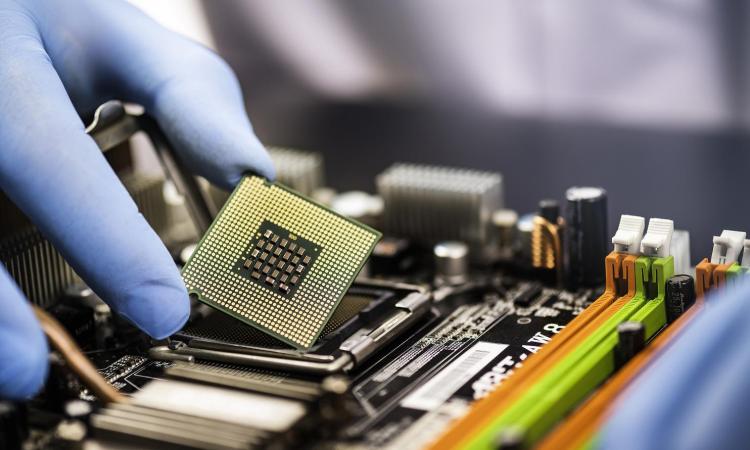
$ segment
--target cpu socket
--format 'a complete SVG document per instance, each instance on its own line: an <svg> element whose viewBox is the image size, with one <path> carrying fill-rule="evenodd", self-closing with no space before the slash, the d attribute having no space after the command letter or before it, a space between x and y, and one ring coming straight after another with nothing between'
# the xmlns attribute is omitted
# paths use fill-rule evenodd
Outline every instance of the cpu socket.
<svg viewBox="0 0 750 450"><path fill-rule="evenodd" d="M196 359L269 369L319 375L350 371L357 367L370 356L405 331L427 317L431 313L429 291L419 286L375 280L357 281L350 287L318 338L309 349L301 350L213 309L207 308L196 316L180 331L173 336L174 341L171 347L161 351L175 355L191 356Z"/></svg>

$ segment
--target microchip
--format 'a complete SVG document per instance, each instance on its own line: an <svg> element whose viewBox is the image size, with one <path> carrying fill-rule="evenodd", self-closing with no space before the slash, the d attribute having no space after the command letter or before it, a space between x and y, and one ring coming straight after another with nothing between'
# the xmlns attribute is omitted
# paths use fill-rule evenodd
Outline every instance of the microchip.
<svg viewBox="0 0 750 450"><path fill-rule="evenodd" d="M287 188L259 177L252 176L243 178L182 270L182 275L189 292L202 301L297 348L306 349L313 345L379 239L380 233L362 224L339 215Z"/></svg>

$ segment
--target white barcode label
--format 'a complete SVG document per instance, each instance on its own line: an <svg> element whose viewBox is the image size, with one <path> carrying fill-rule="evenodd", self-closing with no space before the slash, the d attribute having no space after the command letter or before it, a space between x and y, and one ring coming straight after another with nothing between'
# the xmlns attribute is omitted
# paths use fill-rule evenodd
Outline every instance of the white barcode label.
<svg viewBox="0 0 750 450"><path fill-rule="evenodd" d="M423 385L402 400L401 406L414 409L430 411L438 407L482 369L506 349L509 345L485 342L478 342Z"/></svg>

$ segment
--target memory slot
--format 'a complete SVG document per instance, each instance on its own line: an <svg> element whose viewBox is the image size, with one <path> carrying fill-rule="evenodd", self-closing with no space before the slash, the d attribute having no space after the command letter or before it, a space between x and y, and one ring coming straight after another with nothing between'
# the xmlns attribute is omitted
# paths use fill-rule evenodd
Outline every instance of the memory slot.
<svg viewBox="0 0 750 450"><path fill-rule="evenodd" d="M536 446L537 450L567 450L589 448L595 442L596 436L618 397L643 371L650 364L672 343L674 339L685 326L699 314L702 304L697 303L694 307L687 311L656 337L649 345L636 355L549 434Z"/></svg>
<svg viewBox="0 0 750 450"><path fill-rule="evenodd" d="M536 354L533 355L491 394L473 406L469 413L453 426L433 444L432 449L445 448L458 448L467 445L471 439L489 425L490 421L501 414L539 380L557 363L577 348L583 340L599 327L635 295L635 262L637 257L612 251L606 258L606 279L605 292L598 298ZM628 281L628 292L622 298L618 294L618 286L621 279Z"/></svg>
<svg viewBox="0 0 750 450"><path fill-rule="evenodd" d="M747 267L741 265L736 261L743 245L747 255L750 241L745 240L745 233L739 234L739 239L722 239L736 237L739 233L725 230L720 237L714 237L714 249L711 260L706 258L696 267L697 289L697 299L692 307L688 294L676 294L666 289L666 297L672 299L671 305L664 305L670 325L662 330L646 347L636 354L547 435L536 447L543 450L562 449L582 449L595 447L600 429L609 416L620 395L671 345L675 338L687 324L699 315L704 305L704 296L709 292L741 281L747 271ZM662 327L661 313L662 305L657 302L652 302L639 310L631 319L641 321L647 337ZM679 290L685 288L692 290L692 281L686 282L687 275L679 275L669 280L672 288ZM674 317L675 312L682 315Z"/></svg>
<svg viewBox="0 0 750 450"><path fill-rule="evenodd" d="M468 448L490 448L497 445L498 439L505 432L511 432L522 437L524 445L532 445L539 440L583 400L616 371L616 349L618 342L617 328L620 323L630 320L641 322L645 327L647 341L666 324L666 314L664 306L664 282L673 273L673 257L659 258L640 257L635 261L636 294L594 331L573 351L551 369L504 412L496 416L479 434L475 434L467 443ZM654 299L648 299L646 282L650 280L651 285L655 284L658 290Z"/></svg>

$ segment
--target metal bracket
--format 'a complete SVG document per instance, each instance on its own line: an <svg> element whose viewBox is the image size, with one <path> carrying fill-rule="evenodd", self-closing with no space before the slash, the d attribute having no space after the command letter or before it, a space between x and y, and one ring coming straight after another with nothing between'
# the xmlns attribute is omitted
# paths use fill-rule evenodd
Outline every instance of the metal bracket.
<svg viewBox="0 0 750 450"><path fill-rule="evenodd" d="M152 356L170 360L193 357L197 360L210 360L242 365L323 375L350 371L374 353L382 348L423 317L431 310L432 300L431 292L422 286L378 280L359 280L358 285L377 288L386 288L409 292L394 305L394 311L373 326L363 327L339 345L337 355L320 355L292 350L283 350L233 344L196 339L191 339L188 344L180 343L168 348L164 346L152 349Z"/></svg>
<svg viewBox="0 0 750 450"><path fill-rule="evenodd" d="M105 103L98 107L94 114L93 122L85 129L104 153L128 140L139 131L144 131L150 141L167 177L174 185L179 193L184 196L190 216L199 234L204 235L210 226L216 214L217 209L208 195L200 188L195 177L187 170L154 119L147 115L128 112L122 102L114 100Z"/></svg>

